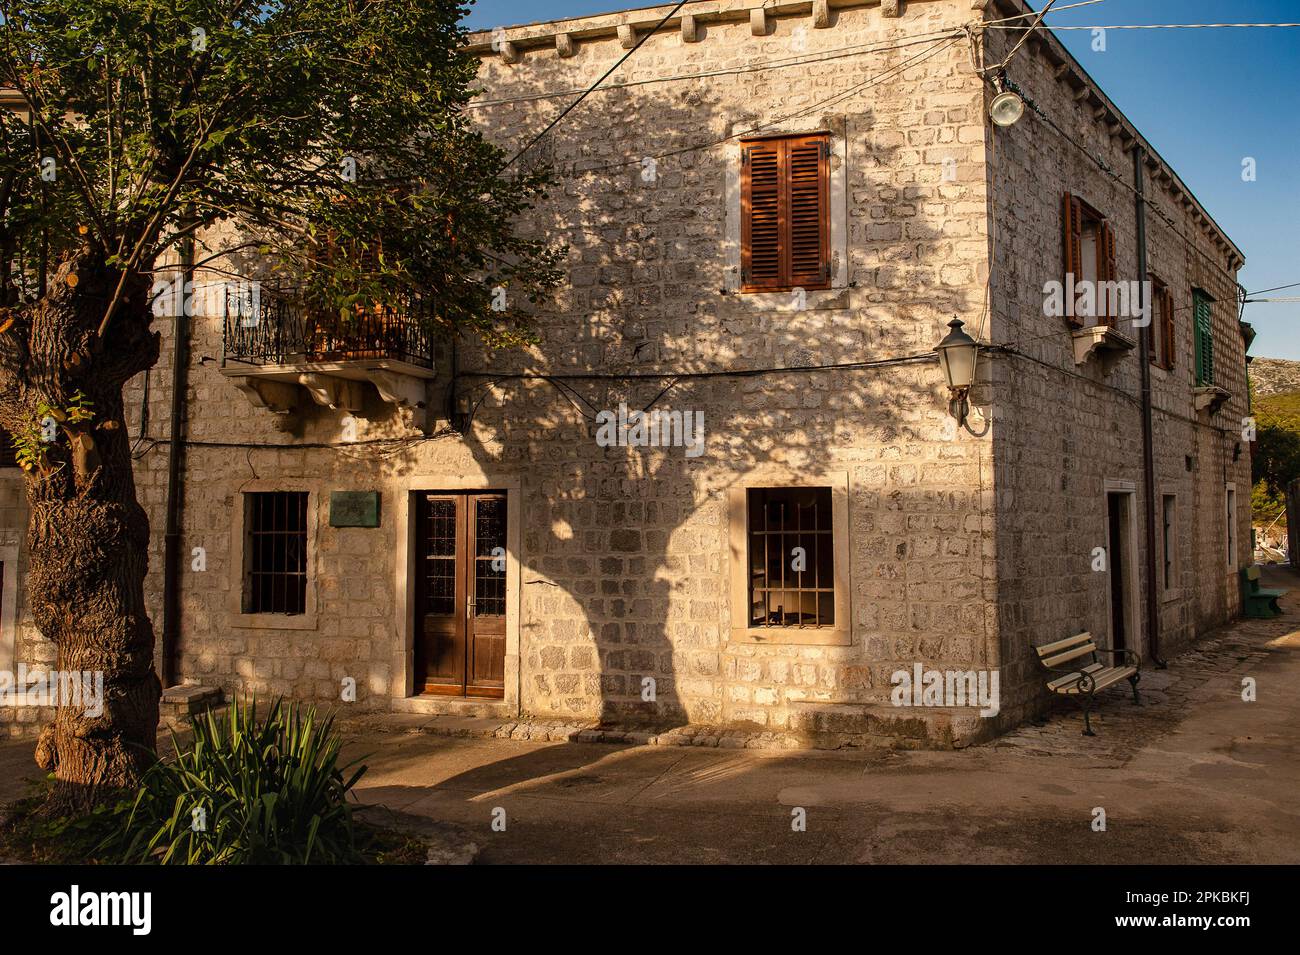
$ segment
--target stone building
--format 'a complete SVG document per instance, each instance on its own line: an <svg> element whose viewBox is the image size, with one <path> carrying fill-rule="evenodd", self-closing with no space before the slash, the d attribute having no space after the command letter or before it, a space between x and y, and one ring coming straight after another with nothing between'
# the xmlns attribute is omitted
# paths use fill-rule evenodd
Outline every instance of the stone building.
<svg viewBox="0 0 1300 955"><path fill-rule="evenodd" d="M173 681L337 703L354 680L357 709L752 727L776 734L839 734L902 745L961 745L1008 728L1045 704L1031 647L1089 629L1108 645L1166 658L1236 615L1237 569L1250 561L1246 362L1235 275L1244 258L1168 165L1053 37L1038 31L1017 48L1029 8L1006 0L703 0L666 19L671 5L516 27L470 37L482 64L475 116L503 149L515 150L642 39L627 63L524 157L553 164L558 184L527 227L568 246L568 281L541 313L536 347L498 352L428 340L412 327L397 340L312 343L301 315L264 306L251 321L218 304L193 319L187 360L177 629ZM130 393L140 494L155 527L149 594L161 621L172 347ZM4 653L39 667L55 659L22 612L19 481L3 477ZM916 668L999 676L998 712L980 718L972 706L895 707L894 674ZM968 420L959 427L934 350L955 315L983 344ZM1054 306L1090 283L1151 281L1149 325L1116 302L1074 317ZM1028 104L1013 126L988 121L999 82ZM1144 381L1149 384L1151 466L1144 455Z"/></svg>

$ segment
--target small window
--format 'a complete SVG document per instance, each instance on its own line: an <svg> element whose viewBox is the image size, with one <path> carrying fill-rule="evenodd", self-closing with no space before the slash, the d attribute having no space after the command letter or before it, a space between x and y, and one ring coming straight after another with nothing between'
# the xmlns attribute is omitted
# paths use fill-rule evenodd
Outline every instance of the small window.
<svg viewBox="0 0 1300 955"><path fill-rule="evenodd" d="M1153 274L1150 278L1151 286L1151 298L1150 321L1145 330L1148 345L1149 359L1152 365L1168 370L1174 367L1175 344L1174 337L1174 320L1175 310L1172 294L1167 285Z"/></svg>
<svg viewBox="0 0 1300 955"><path fill-rule="evenodd" d="M828 133L741 141L742 290L748 292L829 289L831 285L829 193L830 138Z"/></svg>
<svg viewBox="0 0 1300 955"><path fill-rule="evenodd" d="M273 614L302 615L306 609L307 545L307 512L308 494L304 492L257 492L244 494L245 529L243 613L251 614Z"/></svg>
<svg viewBox="0 0 1300 955"><path fill-rule="evenodd" d="M1208 386L1214 384L1213 336L1212 309L1213 299L1201 289L1193 289L1193 304L1195 347L1195 381L1197 386Z"/></svg>
<svg viewBox="0 0 1300 955"><path fill-rule="evenodd" d="M1118 317L1119 305L1116 296L1108 295L1101 283L1112 283L1116 281L1115 235L1105 217L1077 196L1065 193L1063 201L1063 256L1064 288L1073 290L1073 301L1067 303L1067 319L1072 327L1081 328L1100 324L1114 325Z"/></svg>
<svg viewBox="0 0 1300 955"><path fill-rule="evenodd" d="M777 628L831 627L835 625L835 588L832 495L830 487L799 487L795 488L751 488L747 490L748 540L748 562L750 581L749 626Z"/></svg>
<svg viewBox="0 0 1300 955"><path fill-rule="evenodd" d="M1176 496L1167 494L1162 497L1163 549L1163 583L1165 591L1172 590L1175 575L1175 556L1177 552L1176 529Z"/></svg>

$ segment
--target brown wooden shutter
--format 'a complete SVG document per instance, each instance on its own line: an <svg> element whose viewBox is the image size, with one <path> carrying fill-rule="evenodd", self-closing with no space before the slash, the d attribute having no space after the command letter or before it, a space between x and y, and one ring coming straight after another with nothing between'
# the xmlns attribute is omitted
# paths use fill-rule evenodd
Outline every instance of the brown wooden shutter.
<svg viewBox="0 0 1300 955"><path fill-rule="evenodd" d="M1154 365L1165 365L1160 352L1156 346L1164 346L1165 338L1165 283L1152 275L1148 275L1148 280L1151 285L1151 300L1148 304L1148 310L1151 314L1151 319L1145 329L1141 330L1147 339L1147 360Z"/></svg>
<svg viewBox="0 0 1300 955"><path fill-rule="evenodd" d="M828 288L830 284L829 247L829 138L823 135L749 142L742 145L742 288L755 291Z"/></svg>
<svg viewBox="0 0 1300 955"><path fill-rule="evenodd" d="M1167 287L1162 298L1162 325L1164 337L1164 368L1173 369L1175 362L1175 312L1173 296Z"/></svg>
<svg viewBox="0 0 1300 955"><path fill-rule="evenodd" d="M1097 272L1098 280L1097 299L1099 324L1114 325L1117 319L1118 302L1103 290L1102 283L1115 282L1116 270L1115 238L1113 230L1107 221L1103 220L1098 224L1097 247Z"/></svg>
<svg viewBox="0 0 1300 955"><path fill-rule="evenodd" d="M1063 196L1063 284L1068 294L1071 285L1070 276L1072 275L1076 284L1082 277L1082 208L1079 200L1066 191ZM1072 327L1082 327L1084 323L1077 315L1069 314L1066 319ZM1066 302L1070 312L1074 312L1073 303Z"/></svg>
<svg viewBox="0 0 1300 955"><path fill-rule="evenodd" d="M782 193L781 140L773 140L743 145L742 194L742 285L748 289L778 289L782 283Z"/></svg>
<svg viewBox="0 0 1300 955"><path fill-rule="evenodd" d="M789 189L789 263L788 286L808 289L823 288L829 286L829 236L827 155L830 142L824 135L786 141Z"/></svg>

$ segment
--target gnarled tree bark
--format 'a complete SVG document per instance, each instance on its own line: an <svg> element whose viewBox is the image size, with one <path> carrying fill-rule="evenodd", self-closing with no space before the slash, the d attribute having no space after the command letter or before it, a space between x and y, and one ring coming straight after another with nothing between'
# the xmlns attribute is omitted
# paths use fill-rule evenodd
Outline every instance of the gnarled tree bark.
<svg viewBox="0 0 1300 955"><path fill-rule="evenodd" d="M128 276L124 298L102 340L96 333L120 276L97 249L86 246L67 259L52 278L49 293L33 306L12 310L13 325L0 336L0 423L16 434L39 429L39 404L65 409L79 391L91 403L93 419L59 424L53 441L41 444L43 464L25 472L29 510L27 595L35 624L57 647L57 669L103 674L103 712L92 717L85 706L61 705L38 743L37 762L56 775L51 805L61 811L88 807L136 781L154 758L160 687L154 668L154 632L143 601L150 523L137 500L121 393L126 380L157 363L160 338L151 331L150 284L145 274Z"/></svg>

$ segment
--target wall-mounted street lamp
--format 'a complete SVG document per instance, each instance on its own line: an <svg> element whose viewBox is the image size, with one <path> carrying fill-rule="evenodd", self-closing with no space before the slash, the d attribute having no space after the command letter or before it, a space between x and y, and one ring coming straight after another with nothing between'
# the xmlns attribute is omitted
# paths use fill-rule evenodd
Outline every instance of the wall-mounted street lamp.
<svg viewBox="0 0 1300 955"><path fill-rule="evenodd" d="M1025 104L1023 100L1016 92L1005 90L996 95L991 102L989 108L989 115L993 123L1000 127L1010 127L1020 120L1025 110Z"/></svg>
<svg viewBox="0 0 1300 955"><path fill-rule="evenodd" d="M960 426L965 426L969 411L969 393L974 381L979 348L979 343L963 331L963 321L955 317L948 325L950 331L935 348L943 372L949 388L949 411Z"/></svg>
<svg viewBox="0 0 1300 955"><path fill-rule="evenodd" d="M1017 87L1007 78L1004 70L998 70L992 79L996 94L989 104L989 118L996 125L1003 128L1012 126L1020 120L1024 113L1026 104Z"/></svg>

